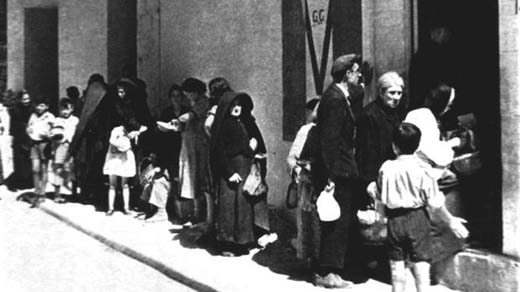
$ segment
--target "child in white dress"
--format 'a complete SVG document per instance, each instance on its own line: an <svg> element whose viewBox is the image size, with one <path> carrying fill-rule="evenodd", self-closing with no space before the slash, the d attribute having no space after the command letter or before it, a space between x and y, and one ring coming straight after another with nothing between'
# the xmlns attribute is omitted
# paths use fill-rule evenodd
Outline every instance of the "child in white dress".
<svg viewBox="0 0 520 292"><path fill-rule="evenodd" d="M114 203L118 178L121 179L122 192L124 204L124 208L122 211L125 215L129 214L129 200L130 192L128 183L128 179L136 175L136 165L135 156L132 150L131 144L128 131L122 126L118 126L112 130L109 142L110 143L102 173L109 176L110 185L108 195L108 210L106 214L108 216L112 215L114 211Z"/></svg>

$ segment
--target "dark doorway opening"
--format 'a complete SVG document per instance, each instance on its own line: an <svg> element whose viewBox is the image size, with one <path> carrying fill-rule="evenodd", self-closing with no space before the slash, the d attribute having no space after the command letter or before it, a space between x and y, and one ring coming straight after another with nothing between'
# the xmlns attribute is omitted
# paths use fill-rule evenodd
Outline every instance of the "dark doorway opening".
<svg viewBox="0 0 520 292"><path fill-rule="evenodd" d="M418 0L418 48L419 52L429 49L432 44L430 37L431 29L435 27L446 26L451 35L442 60L446 65L440 69L441 74L449 77L450 85L454 86L457 94L453 108L453 116L473 112L477 119L477 132L482 160L484 166L479 174L469 179L462 194L462 201L469 224L471 235L470 241L476 246L500 250L502 234L501 193L501 156L499 66L498 21L498 1L494 0L473 1L469 0L460 0L456 1L442 0L431 1L425 0ZM416 98L415 94L420 94L411 82L411 98Z"/></svg>
<svg viewBox="0 0 520 292"><path fill-rule="evenodd" d="M47 97L51 103L50 108L52 112L56 112L59 95L58 51L58 9L55 7L47 8L25 8L25 63L24 67L25 87L34 97L43 96Z"/></svg>

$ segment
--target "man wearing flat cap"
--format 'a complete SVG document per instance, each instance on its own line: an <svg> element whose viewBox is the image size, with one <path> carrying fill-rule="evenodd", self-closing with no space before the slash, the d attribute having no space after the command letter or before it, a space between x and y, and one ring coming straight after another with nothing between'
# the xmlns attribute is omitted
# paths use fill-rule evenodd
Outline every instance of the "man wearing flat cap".
<svg viewBox="0 0 520 292"><path fill-rule="evenodd" d="M331 73L333 81L324 92L318 109L316 130L318 135L320 151L315 163L312 168L316 179L316 189L322 191L327 184L331 183L335 185L334 197L340 206L341 212L340 218L332 222L321 222L321 237L320 252L317 269L314 275L314 285L329 288L340 288L349 286L353 283L344 279L358 282L361 266L358 260L361 246L356 216L358 201L354 191L358 170L354 154L355 124L355 109L362 106L364 94L362 88L360 94L359 85L361 59L359 55L352 54L339 57L333 63Z"/></svg>

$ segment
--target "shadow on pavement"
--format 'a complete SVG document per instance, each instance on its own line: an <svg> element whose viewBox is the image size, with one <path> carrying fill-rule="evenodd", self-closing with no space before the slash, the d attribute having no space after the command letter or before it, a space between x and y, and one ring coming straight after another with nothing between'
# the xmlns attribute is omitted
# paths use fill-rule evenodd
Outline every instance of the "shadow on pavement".
<svg viewBox="0 0 520 292"><path fill-rule="evenodd" d="M201 230L187 228L177 229L174 228L169 230L174 235L172 240L178 240L183 247L193 249L204 249L211 255L220 255L220 254L213 236L208 234L204 234Z"/></svg>
<svg viewBox="0 0 520 292"><path fill-rule="evenodd" d="M281 240L278 240L255 254L252 259L257 263L262 266L268 267L273 272L279 274L287 275L289 279L297 281L305 281L309 282L312 274L310 269L306 263L296 258L294 250L285 242Z"/></svg>

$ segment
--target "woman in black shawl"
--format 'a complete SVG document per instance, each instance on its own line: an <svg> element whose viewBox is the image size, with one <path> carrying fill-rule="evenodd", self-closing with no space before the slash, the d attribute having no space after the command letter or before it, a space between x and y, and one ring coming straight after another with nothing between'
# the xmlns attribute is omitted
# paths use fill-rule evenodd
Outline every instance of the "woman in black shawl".
<svg viewBox="0 0 520 292"><path fill-rule="evenodd" d="M31 98L28 92L24 90L20 92L17 100L19 101L10 110L10 134L13 138L13 157L14 171L6 181L6 184L10 190L25 189L33 187L32 176L32 170L31 161L29 158L29 151L32 143L26 131L28 121L32 112Z"/></svg>
<svg viewBox="0 0 520 292"><path fill-rule="evenodd" d="M250 96L246 94L240 96L240 102L242 105L242 110L240 118L248 134L250 147L253 151L255 163L259 161L261 178L265 183L267 168L267 152L265 143L255 118L252 113L254 106L253 102ZM267 198L267 193L257 197L250 197L251 201L254 205L255 238L257 238L259 245L263 246L277 239L271 234L269 234L270 229L268 213Z"/></svg>
<svg viewBox="0 0 520 292"><path fill-rule="evenodd" d="M87 89L85 91L81 114L69 149L69 153L74 159L77 183L81 190L81 194L80 199L94 203L96 205L102 204L104 200L104 184L105 178L103 174L103 166L108 145L111 130L110 113L112 111L113 103L111 99L107 97L107 86L102 75L98 74L94 74L89 77Z"/></svg>
<svg viewBox="0 0 520 292"><path fill-rule="evenodd" d="M249 145L250 140L245 125L240 118L242 107L240 97L246 95L232 92L227 92L219 102L214 124L211 130L211 139L210 154L212 171L214 178L217 210L216 219L216 239L222 243L222 255L229 255L246 254L248 250L246 246L254 241L254 217L253 206L243 192L243 184L250 170L254 154Z"/></svg>
<svg viewBox="0 0 520 292"><path fill-rule="evenodd" d="M211 130L211 141L210 154L212 170L215 184L216 204L216 238L221 244L222 254L228 256L247 254L249 245L256 240L254 227L255 223L255 199L243 193L243 184L249 173L256 152L261 148L265 149L265 145L258 146L264 142L249 111L252 107L251 97L244 93L226 92L219 102L214 124ZM248 127L251 133L256 132L255 143L248 132Z"/></svg>

